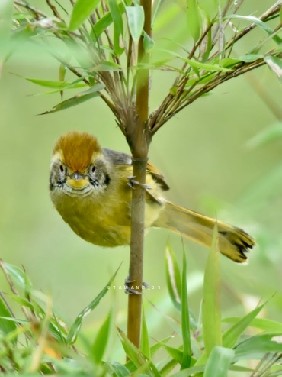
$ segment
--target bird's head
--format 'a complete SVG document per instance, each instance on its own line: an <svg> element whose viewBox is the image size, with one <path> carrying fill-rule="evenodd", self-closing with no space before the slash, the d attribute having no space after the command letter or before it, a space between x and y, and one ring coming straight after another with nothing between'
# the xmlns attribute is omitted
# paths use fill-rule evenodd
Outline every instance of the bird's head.
<svg viewBox="0 0 282 377"><path fill-rule="evenodd" d="M77 132L69 132L58 139L54 148L51 162L50 181L50 191L59 190L71 196L84 196L94 192L99 192L104 191L109 181L109 164L105 159L101 148L96 138L87 133Z"/></svg>

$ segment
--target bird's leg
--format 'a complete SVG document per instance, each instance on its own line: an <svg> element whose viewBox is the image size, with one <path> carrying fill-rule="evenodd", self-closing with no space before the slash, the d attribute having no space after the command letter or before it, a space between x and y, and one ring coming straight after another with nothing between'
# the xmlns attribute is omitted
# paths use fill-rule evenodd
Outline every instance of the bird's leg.
<svg viewBox="0 0 282 377"><path fill-rule="evenodd" d="M130 188L134 189L136 187L134 186L139 186L143 188L147 191L147 190L151 190L152 188L152 186L148 184L142 184L134 178L137 178L134 176L129 176L128 179L128 184Z"/></svg>

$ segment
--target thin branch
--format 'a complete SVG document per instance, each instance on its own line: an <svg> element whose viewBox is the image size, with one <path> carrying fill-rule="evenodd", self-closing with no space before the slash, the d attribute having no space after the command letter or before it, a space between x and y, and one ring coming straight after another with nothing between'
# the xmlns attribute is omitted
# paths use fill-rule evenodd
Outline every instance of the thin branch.
<svg viewBox="0 0 282 377"><path fill-rule="evenodd" d="M176 109L165 114L161 123L160 122L154 125L149 126L153 135L170 119L175 115L204 94L208 93L216 87L224 82L243 74L255 69L265 64L266 64L263 59L257 59L256 61L247 63L242 63L241 66L232 72L229 72L224 74L220 74L212 81L193 92L181 106ZM151 119L150 122L151 125Z"/></svg>
<svg viewBox="0 0 282 377"><path fill-rule="evenodd" d="M40 18L47 18L47 16L43 13L34 7L30 6L29 4L24 2L20 0L15 0L14 3L19 6L22 7L27 10L33 14L36 20L40 20Z"/></svg>
<svg viewBox="0 0 282 377"><path fill-rule="evenodd" d="M230 48L232 46L239 40L247 34L257 26L255 25L257 24L253 23L252 24L243 29L242 31L236 34L235 35L227 44L225 47L226 50ZM278 13L281 7L281 0L278 0L277 2L264 13L259 17L257 18L261 20L261 21L265 21L266 20L270 17Z"/></svg>
<svg viewBox="0 0 282 377"><path fill-rule="evenodd" d="M63 21L63 20L58 11L56 7L57 6L54 6L51 2L51 0L46 0L46 4L48 5L52 12L54 16L62 21Z"/></svg>
<svg viewBox="0 0 282 377"><path fill-rule="evenodd" d="M185 62L182 67L182 73L177 77L172 85L168 94L164 99L158 109L150 116L150 128L152 135L156 133L156 128L159 129L169 119L175 114L181 110L191 102L183 101L183 95L189 94L189 92L185 92L185 87L189 79L190 66L187 72L186 68L189 63ZM227 52L236 42L255 28L256 24L251 24L233 37L225 46L224 50ZM202 45L205 36L210 31L214 24L214 19L208 26L192 49L188 57L188 59L194 58L196 50ZM258 18L263 21L278 13L281 5L281 0L277 2ZM229 0L226 5L222 13L222 16L226 16L228 10L233 3ZM218 49L210 58L215 59L221 53L221 49ZM214 46L216 37L214 34L212 47ZM237 8L242 4L243 0L241 0L237 6ZM275 29L279 30L282 26L280 25ZM216 30L219 31L219 25ZM227 27L227 22L224 27Z"/></svg>

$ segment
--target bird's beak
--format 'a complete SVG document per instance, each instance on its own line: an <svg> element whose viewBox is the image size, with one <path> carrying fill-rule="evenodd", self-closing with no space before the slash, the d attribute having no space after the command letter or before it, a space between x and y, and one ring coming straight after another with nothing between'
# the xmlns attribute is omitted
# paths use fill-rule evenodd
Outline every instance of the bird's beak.
<svg viewBox="0 0 282 377"><path fill-rule="evenodd" d="M66 184L74 190L82 190L86 188L89 184L89 181L87 176L78 172L74 172L74 173L70 175L67 179L67 180Z"/></svg>

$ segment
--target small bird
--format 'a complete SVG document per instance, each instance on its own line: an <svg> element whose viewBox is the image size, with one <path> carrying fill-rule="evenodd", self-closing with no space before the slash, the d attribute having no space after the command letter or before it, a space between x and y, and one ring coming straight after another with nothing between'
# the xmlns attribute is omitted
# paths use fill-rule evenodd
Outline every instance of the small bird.
<svg viewBox="0 0 282 377"><path fill-rule="evenodd" d="M69 132L59 138L54 147L51 163L50 176L50 194L55 207L63 219L79 237L94 244L109 247L130 244L131 203L133 166L131 156L124 153L101 147L95 137L87 133L81 132ZM232 260L239 263L246 261L247 257L246 252L254 246L254 240L245 232L241 229L202 215L189 209L183 208L165 199L164 194L169 188L163 176L149 161L147 165L146 183L143 187L146 191L145 228L155 227L169 229L209 248L212 244L214 228L217 227L218 237L218 243L220 252Z"/></svg>

